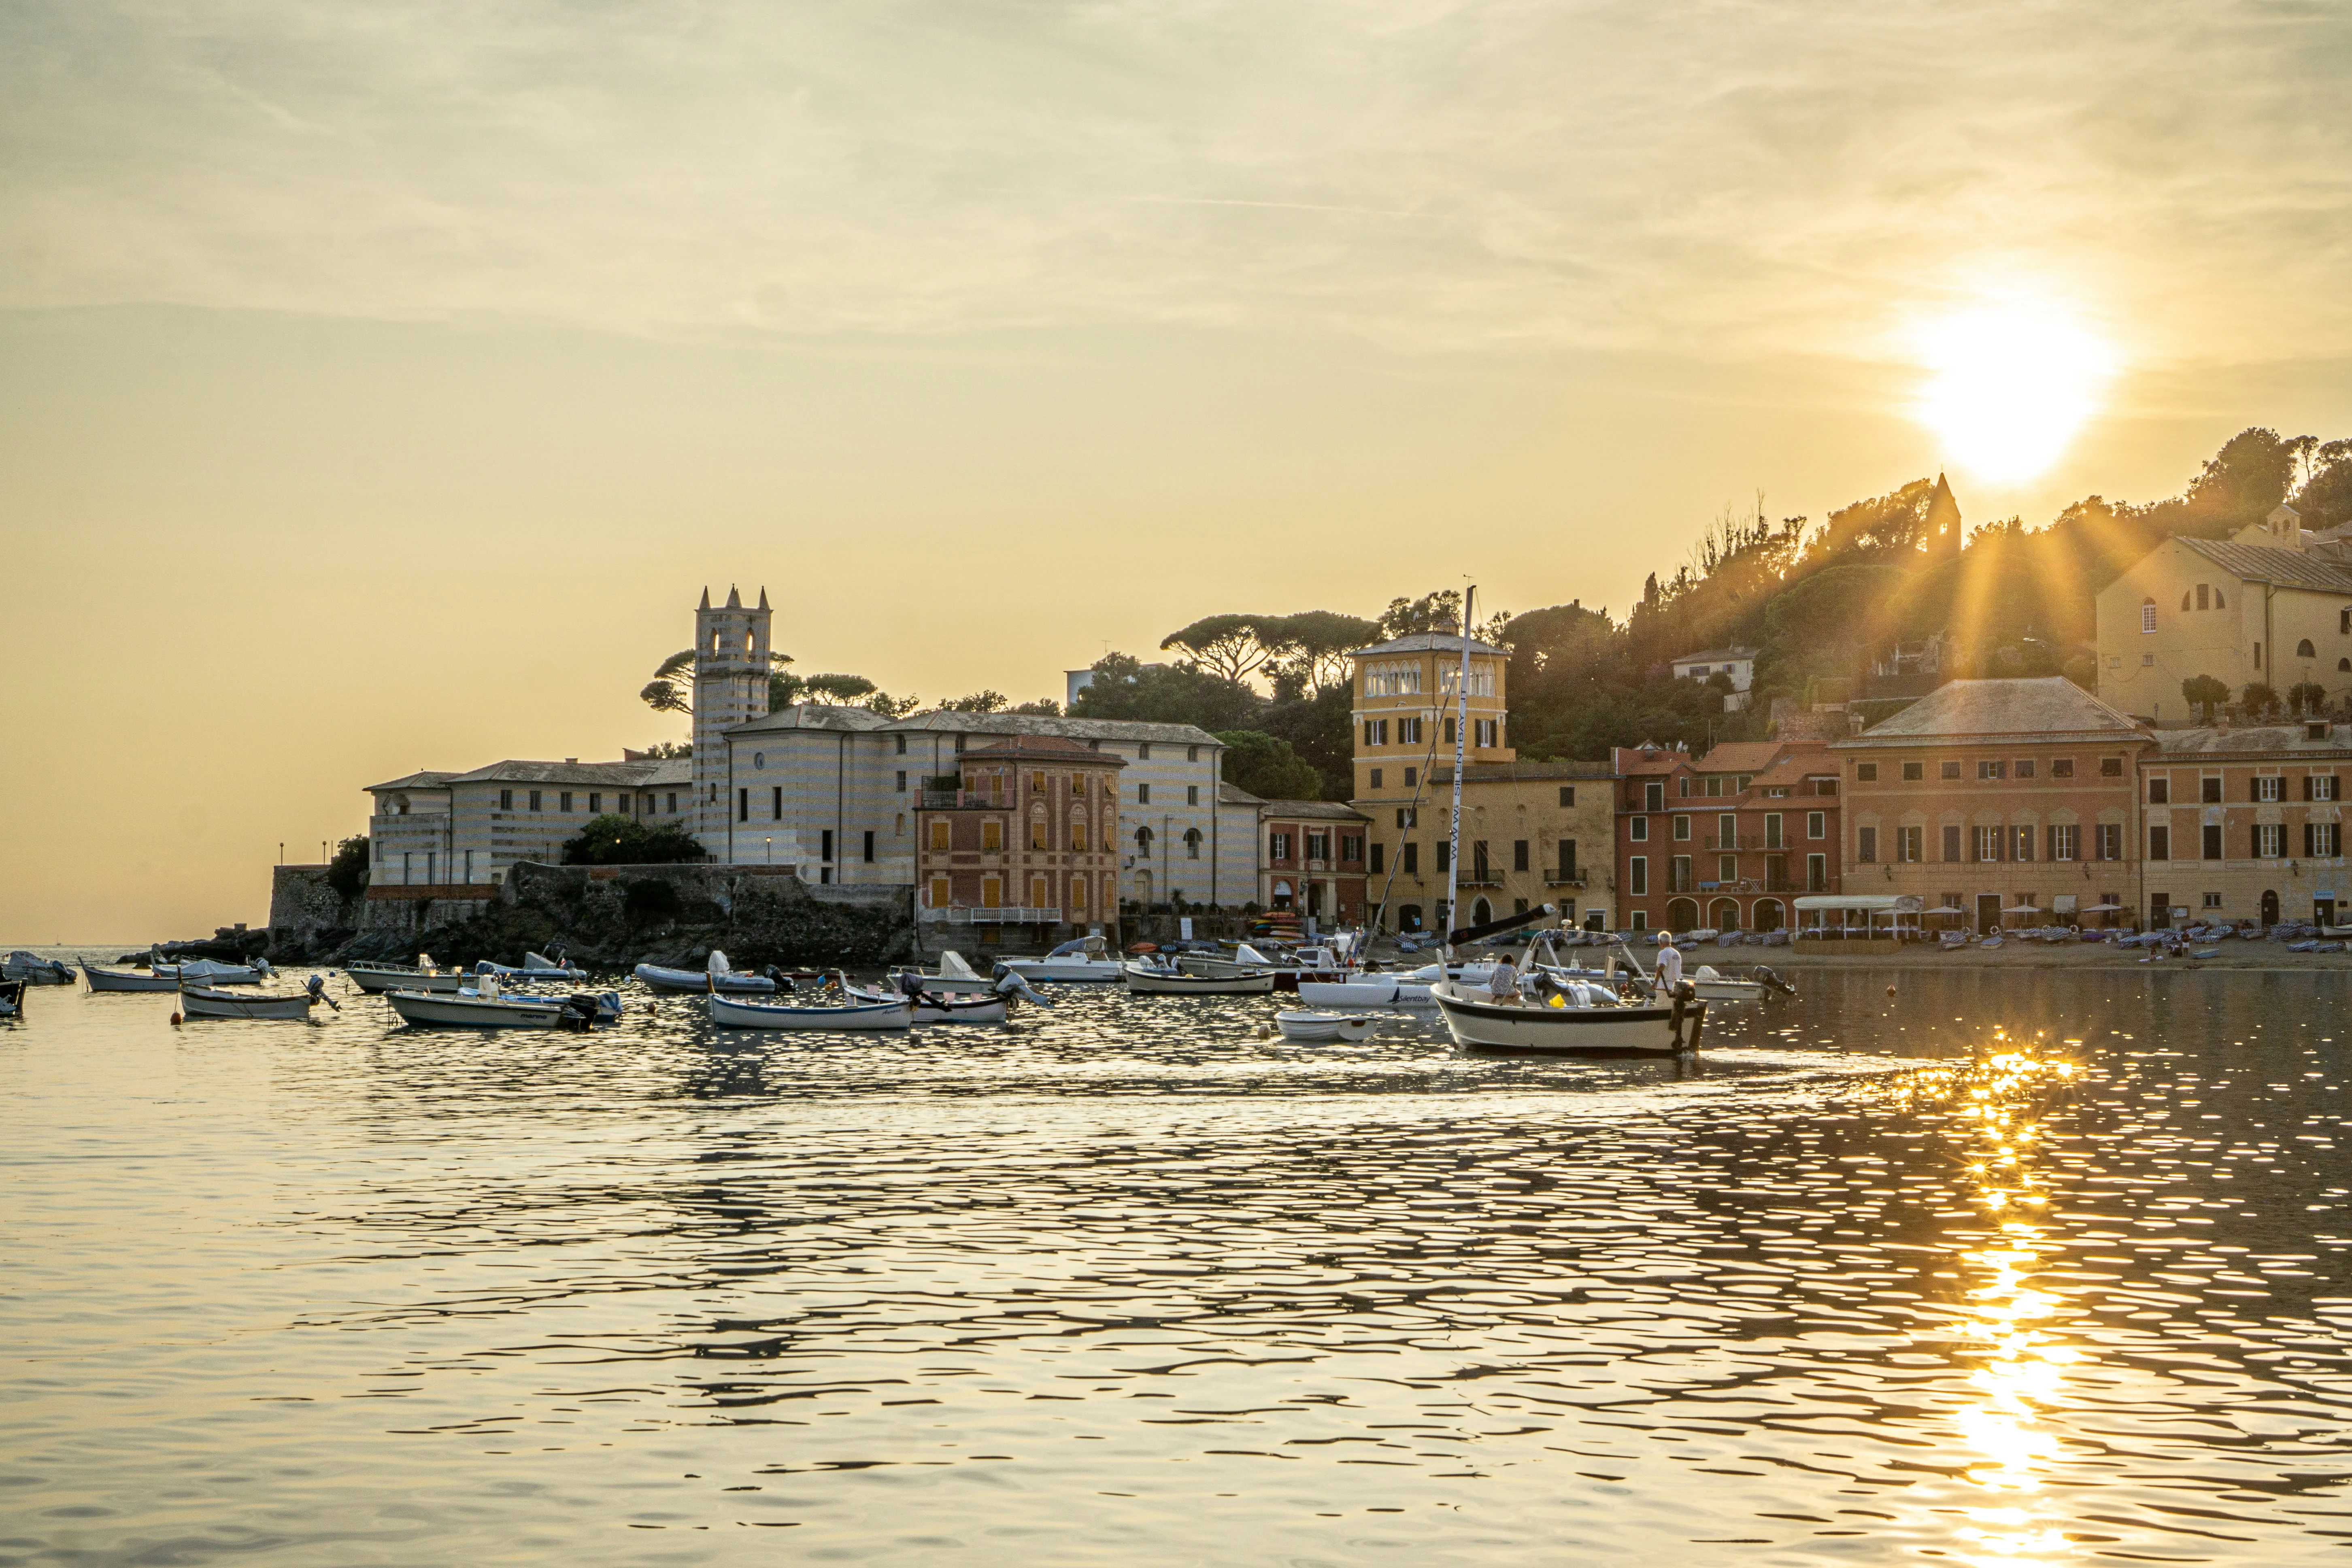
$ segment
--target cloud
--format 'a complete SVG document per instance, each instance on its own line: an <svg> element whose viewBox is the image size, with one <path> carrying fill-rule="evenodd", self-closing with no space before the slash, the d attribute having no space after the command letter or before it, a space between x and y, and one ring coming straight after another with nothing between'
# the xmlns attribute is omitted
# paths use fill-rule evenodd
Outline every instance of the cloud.
<svg viewBox="0 0 2352 1568"><path fill-rule="evenodd" d="M1885 355L1906 313L2023 286L2115 319L2144 358L2246 359L2352 351L2352 307L2339 286L2352 247L2352 23L2335 6L2140 0L2131 4L1532 4L1513 0L1265 4L668 4L104 5L74 0L0 13L0 307L142 301L373 316L523 315L626 330L931 331L1089 320L1280 323L1438 349L1517 345Z"/></svg>

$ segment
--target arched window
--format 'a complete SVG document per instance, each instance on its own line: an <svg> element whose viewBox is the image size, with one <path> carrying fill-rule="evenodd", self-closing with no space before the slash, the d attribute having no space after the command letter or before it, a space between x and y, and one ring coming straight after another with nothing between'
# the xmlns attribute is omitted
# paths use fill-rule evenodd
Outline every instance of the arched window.
<svg viewBox="0 0 2352 1568"><path fill-rule="evenodd" d="M2141 633L2146 634L2153 634L2156 630L2157 607L2153 598L2144 599L2141 610Z"/></svg>
<svg viewBox="0 0 2352 1568"><path fill-rule="evenodd" d="M2221 590L2217 586L2214 591L2214 606L2217 610L2226 608L2226 601Z"/></svg>
<svg viewBox="0 0 2352 1568"><path fill-rule="evenodd" d="M1188 858L1196 860L1200 858L1202 836L1197 828L1188 828L1184 835L1184 843Z"/></svg>
<svg viewBox="0 0 2352 1568"><path fill-rule="evenodd" d="M1151 830L1147 826L1137 828L1134 838L1138 853L1148 856L1151 852L1152 836Z"/></svg>
<svg viewBox="0 0 2352 1568"><path fill-rule="evenodd" d="M2200 584L2196 586L2197 609L2203 610L2209 607L2209 584Z"/></svg>
<svg viewBox="0 0 2352 1568"><path fill-rule="evenodd" d="M2315 657L2315 649L2312 641L2306 638L2300 641L2297 646L2296 656L2302 658L2311 658Z"/></svg>
<svg viewBox="0 0 2352 1568"><path fill-rule="evenodd" d="M2352 658L2339 658L2337 668L2339 672L2352 672Z"/></svg>
<svg viewBox="0 0 2352 1568"><path fill-rule="evenodd" d="M2191 596L2189 593L2185 591L2179 607L2181 611L2186 612L2191 609Z"/></svg>

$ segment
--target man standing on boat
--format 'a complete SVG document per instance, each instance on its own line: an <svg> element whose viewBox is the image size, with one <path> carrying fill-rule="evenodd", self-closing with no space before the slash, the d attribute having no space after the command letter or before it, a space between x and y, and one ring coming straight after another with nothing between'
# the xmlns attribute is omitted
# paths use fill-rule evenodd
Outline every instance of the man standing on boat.
<svg viewBox="0 0 2352 1568"><path fill-rule="evenodd" d="M1662 994L1671 995L1682 984L1684 965L1683 954L1672 944L1672 932L1663 931L1660 934L1661 946L1657 955L1655 969L1656 983Z"/></svg>

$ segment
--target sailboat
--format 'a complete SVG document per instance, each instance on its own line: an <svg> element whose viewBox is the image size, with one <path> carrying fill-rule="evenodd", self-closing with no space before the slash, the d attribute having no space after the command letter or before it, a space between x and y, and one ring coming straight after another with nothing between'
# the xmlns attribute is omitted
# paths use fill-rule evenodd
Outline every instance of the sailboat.
<svg viewBox="0 0 2352 1568"><path fill-rule="evenodd" d="M1682 986L1662 1003L1646 997L1628 1000L1609 987L1576 980L1556 981L1539 973L1500 996L1451 974L1430 984L1430 994L1456 1044L1465 1048L1568 1054L1676 1054L1697 1051L1707 1004ZM1461 674L1456 686L1457 705L1445 911L1449 926L1458 907L1462 796L1469 725L1470 652L1475 586L1465 589L1463 605ZM1530 927L1557 914L1556 906L1543 905L1524 913L1447 932L1447 957L1458 944ZM1529 941L1528 958L1533 967L1535 942Z"/></svg>

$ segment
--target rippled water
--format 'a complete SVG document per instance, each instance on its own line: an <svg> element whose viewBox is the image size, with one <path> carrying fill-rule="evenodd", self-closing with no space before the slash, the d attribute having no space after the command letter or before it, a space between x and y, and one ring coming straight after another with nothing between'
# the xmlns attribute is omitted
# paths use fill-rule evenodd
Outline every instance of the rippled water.
<svg viewBox="0 0 2352 1568"><path fill-rule="evenodd" d="M1269 1003L1074 992L1007 1029L929 1028L907 1038L714 1034L685 998L592 1036L407 1031L372 1000L321 1024L167 1024L171 997L36 992L0 1054L0 1563L673 1563L759 1558L1036 1563L2344 1562L2352 1541L2352 1378L2342 978L2326 974L1974 973L1806 977L1801 1001L1721 1018L1702 1068L1466 1058L1403 1019L1361 1047L1261 1039Z"/></svg>

